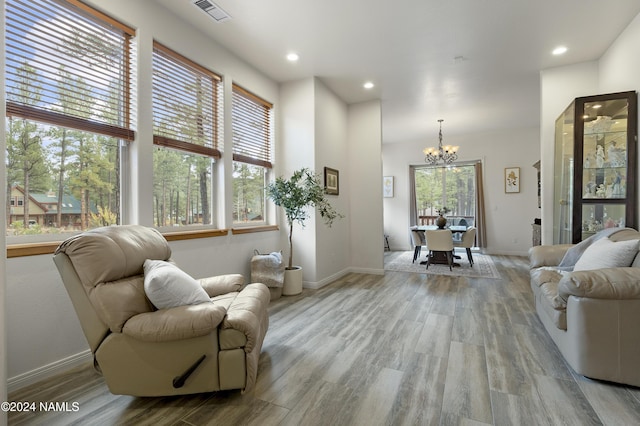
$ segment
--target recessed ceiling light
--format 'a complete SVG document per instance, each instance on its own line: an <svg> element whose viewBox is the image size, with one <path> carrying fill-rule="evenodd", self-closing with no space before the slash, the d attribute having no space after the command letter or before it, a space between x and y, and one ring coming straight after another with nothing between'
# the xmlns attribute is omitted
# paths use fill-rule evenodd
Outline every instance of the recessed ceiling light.
<svg viewBox="0 0 640 426"><path fill-rule="evenodd" d="M368 81L363 84L363 87L366 89L371 89L375 86L373 82Z"/></svg>
<svg viewBox="0 0 640 426"><path fill-rule="evenodd" d="M567 52L567 47L563 46L557 46L552 52L553 55L561 55Z"/></svg>
<svg viewBox="0 0 640 426"><path fill-rule="evenodd" d="M299 55L295 53L292 52L292 53L287 54L286 59L291 62L295 62L299 60Z"/></svg>

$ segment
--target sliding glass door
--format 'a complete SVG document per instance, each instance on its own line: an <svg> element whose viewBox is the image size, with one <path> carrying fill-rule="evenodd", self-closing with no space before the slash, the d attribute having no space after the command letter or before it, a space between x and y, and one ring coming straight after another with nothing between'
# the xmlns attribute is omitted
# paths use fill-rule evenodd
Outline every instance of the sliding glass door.
<svg viewBox="0 0 640 426"><path fill-rule="evenodd" d="M418 225L430 225L434 224L439 211L446 211L446 216L450 224L454 225L465 224L469 226L477 226L476 218L477 192L475 165L426 166L414 167L415 199Z"/></svg>

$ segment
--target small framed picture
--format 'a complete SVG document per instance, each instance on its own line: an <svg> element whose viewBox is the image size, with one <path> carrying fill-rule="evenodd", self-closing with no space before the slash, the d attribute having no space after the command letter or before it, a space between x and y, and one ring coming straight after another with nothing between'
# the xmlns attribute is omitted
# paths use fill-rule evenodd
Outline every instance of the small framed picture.
<svg viewBox="0 0 640 426"><path fill-rule="evenodd" d="M339 195L339 171L335 169L324 167L325 193L329 195Z"/></svg>
<svg viewBox="0 0 640 426"><path fill-rule="evenodd" d="M394 197L394 177L392 176L384 176L383 179L383 197L388 198Z"/></svg>
<svg viewBox="0 0 640 426"><path fill-rule="evenodd" d="M520 167L510 167L505 169L505 193L520 193Z"/></svg>

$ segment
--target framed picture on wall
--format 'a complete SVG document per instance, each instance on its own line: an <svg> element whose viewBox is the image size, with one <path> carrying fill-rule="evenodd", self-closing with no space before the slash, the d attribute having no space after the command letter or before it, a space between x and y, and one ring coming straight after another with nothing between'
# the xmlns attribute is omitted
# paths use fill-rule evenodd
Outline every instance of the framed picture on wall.
<svg viewBox="0 0 640 426"><path fill-rule="evenodd" d="M395 197L394 196L394 177L392 176L384 176L383 179L383 196L387 198Z"/></svg>
<svg viewBox="0 0 640 426"><path fill-rule="evenodd" d="M505 169L505 193L520 193L520 167L510 167Z"/></svg>
<svg viewBox="0 0 640 426"><path fill-rule="evenodd" d="M339 171L335 169L324 167L325 193L329 195L339 195Z"/></svg>

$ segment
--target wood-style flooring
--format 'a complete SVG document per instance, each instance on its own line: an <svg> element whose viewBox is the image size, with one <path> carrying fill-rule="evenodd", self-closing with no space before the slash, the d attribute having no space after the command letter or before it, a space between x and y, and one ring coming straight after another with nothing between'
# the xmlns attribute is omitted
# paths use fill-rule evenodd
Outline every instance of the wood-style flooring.
<svg viewBox="0 0 640 426"><path fill-rule="evenodd" d="M80 368L13 393L10 401L62 401L78 403L78 412L25 414L9 413L9 424L78 425L421 425L640 425L640 389L589 380L572 372L537 319L532 302L526 258L493 255L503 279L464 278L394 272L383 275L350 274L319 290L305 289L301 295L281 298L270 305L270 326L262 349L256 391L245 395L235 391L166 398L140 398L110 394L101 379L90 367Z"/></svg>

